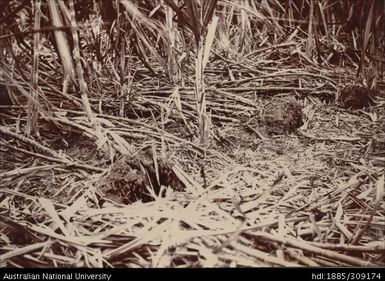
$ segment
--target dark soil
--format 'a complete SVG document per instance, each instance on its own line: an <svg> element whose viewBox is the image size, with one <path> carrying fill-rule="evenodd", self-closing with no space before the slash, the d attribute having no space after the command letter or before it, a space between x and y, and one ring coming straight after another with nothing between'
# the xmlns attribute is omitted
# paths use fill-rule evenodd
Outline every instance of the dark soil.
<svg viewBox="0 0 385 281"><path fill-rule="evenodd" d="M4 85L0 84L0 106L7 105L11 105L12 103L7 87Z"/></svg>
<svg viewBox="0 0 385 281"><path fill-rule="evenodd" d="M156 195L159 195L162 186L169 187L177 191L183 191L184 187L178 178L173 172L171 163L166 160L159 158L155 159L157 163L154 163L154 156L151 150L148 149L131 156L125 156L121 158L113 164L110 173L106 176L104 184L102 184L101 191L107 198L119 203L129 204L139 200L143 202L148 202L154 199L150 194L149 190L152 189Z"/></svg>
<svg viewBox="0 0 385 281"><path fill-rule="evenodd" d="M289 134L293 132L303 124L302 119L302 113L300 104L293 98L277 98L273 100L264 107L262 120L265 130L268 135L282 135Z"/></svg>
<svg viewBox="0 0 385 281"><path fill-rule="evenodd" d="M376 93L374 91L370 90L365 87L357 85L350 85L348 86L347 86L341 90L339 96L338 101L343 108L350 109L348 108L354 109L358 109L366 107L373 104L373 100L372 100Z"/></svg>

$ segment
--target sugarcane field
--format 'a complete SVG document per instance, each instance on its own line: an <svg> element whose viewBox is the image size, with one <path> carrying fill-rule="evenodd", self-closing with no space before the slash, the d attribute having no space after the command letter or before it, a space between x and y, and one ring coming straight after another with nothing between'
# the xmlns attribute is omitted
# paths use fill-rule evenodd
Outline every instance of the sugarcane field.
<svg viewBox="0 0 385 281"><path fill-rule="evenodd" d="M382 268L385 264L385 0L18 0L0 1L0 268L190 268L360 267Z"/></svg>

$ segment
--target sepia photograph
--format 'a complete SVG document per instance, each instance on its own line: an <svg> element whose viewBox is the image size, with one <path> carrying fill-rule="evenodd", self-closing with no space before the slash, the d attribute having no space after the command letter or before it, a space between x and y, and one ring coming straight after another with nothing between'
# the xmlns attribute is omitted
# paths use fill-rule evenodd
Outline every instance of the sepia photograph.
<svg viewBox="0 0 385 281"><path fill-rule="evenodd" d="M2 280L113 280L107 271L63 272L47 271L16 273L15 269L81 269L186 268L313 269L308 280L384 280L378 270L385 265L385 0L0 0L0 266L3 272ZM323 268L370 269L365 275L351 275L347 273L317 272Z"/></svg>

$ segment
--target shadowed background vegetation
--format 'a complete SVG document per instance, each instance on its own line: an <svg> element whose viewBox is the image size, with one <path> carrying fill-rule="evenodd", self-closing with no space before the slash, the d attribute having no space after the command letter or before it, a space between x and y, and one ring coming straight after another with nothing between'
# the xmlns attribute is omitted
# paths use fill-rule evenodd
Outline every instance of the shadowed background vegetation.
<svg viewBox="0 0 385 281"><path fill-rule="evenodd" d="M277 45L287 43L297 35L306 40L304 58L319 64L353 64L357 70L357 79L370 88L376 88L379 80L383 79L383 70L385 47L384 32L384 2L377 0L356 0L340 1L336 0L244 1L114 1L15 1L1 1L2 84L8 84L14 95L15 104L29 105L28 111L32 119L26 128L27 132L37 131L38 112L53 110L52 106L83 108L97 132L102 133L92 115L97 103L93 102L103 98L118 99L133 99L132 82L143 77L156 78L162 86L166 85L172 88L190 86L195 88L197 122L202 143L207 137L210 123L205 100L205 68L209 59L229 59L238 61L260 51L267 45ZM42 90L43 83L55 88L56 94ZM120 115L123 116L124 108L120 108ZM107 94L102 90L108 85ZM101 79L106 79L109 83L102 83Z"/></svg>

